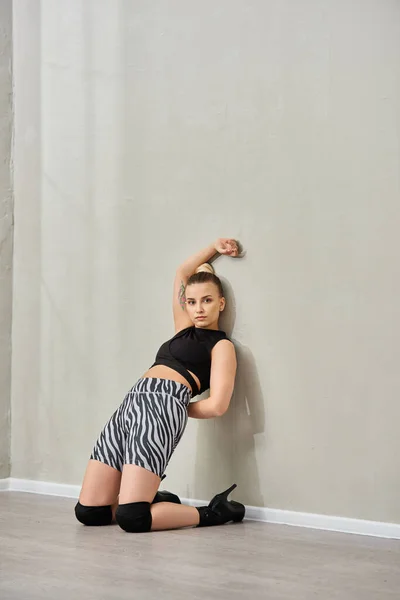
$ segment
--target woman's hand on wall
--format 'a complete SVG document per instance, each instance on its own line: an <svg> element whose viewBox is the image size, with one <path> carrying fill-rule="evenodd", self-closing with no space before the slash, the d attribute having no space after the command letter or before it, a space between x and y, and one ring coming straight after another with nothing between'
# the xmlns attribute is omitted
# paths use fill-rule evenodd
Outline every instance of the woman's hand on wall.
<svg viewBox="0 0 400 600"><path fill-rule="evenodd" d="M220 254L229 256L234 257L238 257L240 253L239 250L239 245L237 241L233 239L227 238L218 238L215 243L215 247L216 251Z"/></svg>

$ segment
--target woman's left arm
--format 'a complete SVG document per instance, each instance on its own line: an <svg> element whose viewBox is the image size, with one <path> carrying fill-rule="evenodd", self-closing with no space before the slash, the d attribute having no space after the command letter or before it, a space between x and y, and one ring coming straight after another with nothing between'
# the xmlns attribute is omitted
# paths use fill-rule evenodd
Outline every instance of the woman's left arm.
<svg viewBox="0 0 400 600"><path fill-rule="evenodd" d="M189 404L188 411L189 417L193 418L204 419L222 416L228 409L233 392L237 365L235 349L233 343L228 340L221 340L213 348L212 353L210 383L210 396L206 399L195 402Z"/></svg>

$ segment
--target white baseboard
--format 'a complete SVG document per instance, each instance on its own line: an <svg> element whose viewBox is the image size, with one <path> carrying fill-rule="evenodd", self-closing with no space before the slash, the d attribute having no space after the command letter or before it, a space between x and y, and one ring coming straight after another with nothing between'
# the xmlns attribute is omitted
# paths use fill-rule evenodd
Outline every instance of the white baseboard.
<svg viewBox="0 0 400 600"><path fill-rule="evenodd" d="M0 479L0 491L5 491L9 490L10 480L11 479L7 478L5 479Z"/></svg>
<svg viewBox="0 0 400 600"><path fill-rule="evenodd" d="M80 486L76 485L61 484L41 481L20 479L14 478L8 478L9 485L6 491L24 492L56 496L77 499L79 496Z"/></svg>
<svg viewBox="0 0 400 600"><path fill-rule="evenodd" d="M342 517L305 513L260 507L246 506L246 520L251 520L263 522L340 532L394 539L400 539L400 523L393 523L379 522ZM80 486L11 478L0 480L0 491L15 491L57 496L78 499ZM192 506L204 506L209 501L180 498L184 504Z"/></svg>

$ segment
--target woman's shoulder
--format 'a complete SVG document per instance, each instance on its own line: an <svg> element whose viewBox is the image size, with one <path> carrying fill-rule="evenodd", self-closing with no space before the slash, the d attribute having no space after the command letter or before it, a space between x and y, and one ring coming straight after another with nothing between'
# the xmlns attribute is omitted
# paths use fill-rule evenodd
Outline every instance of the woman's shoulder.
<svg viewBox="0 0 400 600"><path fill-rule="evenodd" d="M230 341L225 332L221 330L202 330L203 333L199 335L199 341L206 346L210 353L217 344L218 346L220 342L226 341L230 342Z"/></svg>

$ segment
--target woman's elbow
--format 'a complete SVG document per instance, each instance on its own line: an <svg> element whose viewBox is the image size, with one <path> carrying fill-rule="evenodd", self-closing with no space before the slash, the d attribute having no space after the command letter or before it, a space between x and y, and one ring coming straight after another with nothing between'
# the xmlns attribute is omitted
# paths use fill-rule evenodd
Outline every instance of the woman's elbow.
<svg viewBox="0 0 400 600"><path fill-rule="evenodd" d="M222 417L227 411L229 406L229 402L227 403L220 403L216 404L214 411L214 416L217 417Z"/></svg>

